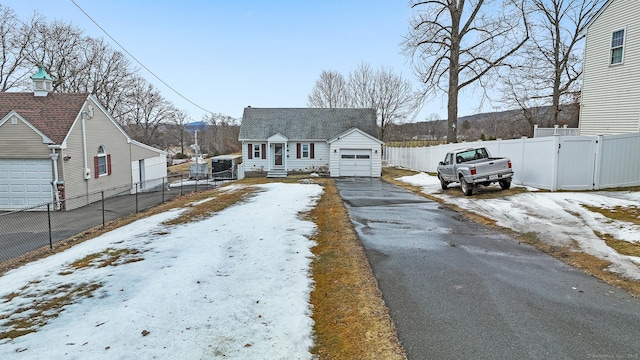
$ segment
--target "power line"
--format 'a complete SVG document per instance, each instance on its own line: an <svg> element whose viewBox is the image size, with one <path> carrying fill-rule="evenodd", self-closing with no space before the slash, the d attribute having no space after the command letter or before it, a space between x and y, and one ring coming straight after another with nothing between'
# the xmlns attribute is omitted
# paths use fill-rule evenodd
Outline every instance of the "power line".
<svg viewBox="0 0 640 360"><path fill-rule="evenodd" d="M210 114L213 114L213 112L208 110L197 104L183 95L163 80L152 71L140 61L133 55L113 37L101 26L85 11L74 1L76 0L69 0L89 19L107 36L115 43L130 57L134 60L149 73L159 81L166 86L176 94L188 102L200 109Z"/></svg>

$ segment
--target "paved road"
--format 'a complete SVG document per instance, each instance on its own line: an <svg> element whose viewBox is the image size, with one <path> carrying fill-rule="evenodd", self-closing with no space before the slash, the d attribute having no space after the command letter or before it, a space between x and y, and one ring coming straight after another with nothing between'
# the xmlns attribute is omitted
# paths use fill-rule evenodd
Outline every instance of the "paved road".
<svg viewBox="0 0 640 360"><path fill-rule="evenodd" d="M337 184L366 253L409 359L640 359L640 299L633 298L625 292L601 282L499 232L471 221L449 208L377 179L339 179Z"/></svg>
<svg viewBox="0 0 640 360"><path fill-rule="evenodd" d="M12 213L2 212L0 218L0 262L12 259L16 257L50 244L50 236L53 243L60 241L103 223L103 203L99 201L92 204L68 211L52 211L49 218L44 206L45 211L32 211ZM104 210L104 221L108 222L152 207L179 196L190 192L212 188L214 186L201 185L197 188L193 185L176 187L168 191L159 190L151 192L142 192L137 195L122 195L105 199Z"/></svg>

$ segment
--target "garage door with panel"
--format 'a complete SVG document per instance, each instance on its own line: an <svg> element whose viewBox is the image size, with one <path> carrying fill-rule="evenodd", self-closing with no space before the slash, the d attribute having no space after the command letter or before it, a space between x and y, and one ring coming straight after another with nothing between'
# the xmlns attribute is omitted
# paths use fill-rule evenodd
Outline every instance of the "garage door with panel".
<svg viewBox="0 0 640 360"><path fill-rule="evenodd" d="M0 210L13 210L45 203L52 201L52 193L51 184L52 178L51 163L51 159L0 159Z"/></svg>
<svg viewBox="0 0 640 360"><path fill-rule="evenodd" d="M340 176L350 176L371 177L372 166L371 151L370 149L340 149Z"/></svg>

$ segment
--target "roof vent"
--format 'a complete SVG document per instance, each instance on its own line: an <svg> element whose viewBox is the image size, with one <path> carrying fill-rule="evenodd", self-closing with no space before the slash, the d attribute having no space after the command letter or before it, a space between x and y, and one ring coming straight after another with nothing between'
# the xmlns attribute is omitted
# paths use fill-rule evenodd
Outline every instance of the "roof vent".
<svg viewBox="0 0 640 360"><path fill-rule="evenodd" d="M52 87L53 79L45 70L42 66L39 66L39 71L34 75L31 78L33 81L34 96L47 96L48 93L52 91Z"/></svg>

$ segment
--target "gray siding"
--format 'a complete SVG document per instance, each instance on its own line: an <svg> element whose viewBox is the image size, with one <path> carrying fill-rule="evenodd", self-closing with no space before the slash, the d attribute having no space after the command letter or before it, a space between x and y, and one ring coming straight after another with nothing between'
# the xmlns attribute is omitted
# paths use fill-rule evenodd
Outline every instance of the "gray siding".
<svg viewBox="0 0 640 360"><path fill-rule="evenodd" d="M84 180L84 171L82 133L82 123L80 119L75 122L66 140L68 153L72 158L64 165L65 185L67 198L117 187L128 185L132 183L130 148L126 137L97 106L94 106L95 112L94 117L90 119L85 119L85 128L87 148L87 165L91 174L89 180ZM112 175L102 176L96 179L94 172L94 158L100 145L104 146L107 153L111 155Z"/></svg>
<svg viewBox="0 0 640 360"><path fill-rule="evenodd" d="M582 98L580 120L580 135L587 135L631 133L640 131L640 62L640 8L636 0L616 0L611 3L590 26L586 38ZM610 50L612 32L625 28L624 51L623 64L610 65Z"/></svg>
<svg viewBox="0 0 640 360"><path fill-rule="evenodd" d="M19 119L16 124L13 124L9 118L0 128L0 158L19 158L28 159L48 157L51 152L46 143L44 144L41 136Z"/></svg>

